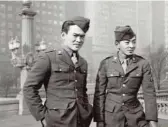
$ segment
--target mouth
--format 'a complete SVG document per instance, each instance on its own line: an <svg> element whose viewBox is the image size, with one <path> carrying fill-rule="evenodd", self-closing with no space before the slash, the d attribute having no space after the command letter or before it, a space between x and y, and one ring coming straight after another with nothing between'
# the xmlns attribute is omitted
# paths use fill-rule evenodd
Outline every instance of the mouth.
<svg viewBox="0 0 168 127"><path fill-rule="evenodd" d="M134 52L134 50L126 50L129 52Z"/></svg>

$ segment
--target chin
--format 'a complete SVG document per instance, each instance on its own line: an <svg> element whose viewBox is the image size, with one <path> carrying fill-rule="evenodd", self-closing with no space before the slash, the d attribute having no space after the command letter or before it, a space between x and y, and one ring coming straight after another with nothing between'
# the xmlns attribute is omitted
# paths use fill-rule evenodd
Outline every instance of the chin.
<svg viewBox="0 0 168 127"><path fill-rule="evenodd" d="M133 55L133 53L127 53L126 55L131 56L129 55Z"/></svg>

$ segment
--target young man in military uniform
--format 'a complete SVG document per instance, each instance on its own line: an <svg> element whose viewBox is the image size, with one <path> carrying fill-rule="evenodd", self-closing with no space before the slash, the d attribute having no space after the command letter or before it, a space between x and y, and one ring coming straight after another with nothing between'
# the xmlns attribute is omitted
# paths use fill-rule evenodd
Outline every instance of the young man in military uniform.
<svg viewBox="0 0 168 127"><path fill-rule="evenodd" d="M97 76L96 83L94 98L94 103L93 107L94 113L94 119L97 123L97 127L148 127L152 124L152 127L157 127L157 120L158 122L157 113L157 107L155 91L151 70L149 63L142 57L133 53L136 47L136 36L130 26L117 26L115 30L115 40L116 38L115 44L119 51L115 55L108 57L101 61ZM145 114L143 108L141 104L137 98L137 94L139 90L140 86L142 86L143 93L144 97L145 107Z"/></svg>
<svg viewBox="0 0 168 127"><path fill-rule="evenodd" d="M90 20L86 18L78 16L64 22L62 26L62 30L61 35L63 42L63 47L59 50L53 50L40 53L28 76L24 86L24 96L30 111L36 120L41 120L43 127L89 127L92 117L92 107L88 101L86 84L87 76L87 63L85 59L80 56L78 52L84 43L85 35L89 28ZM45 88L46 94L46 100L44 106L38 92L42 85L43 83Z"/></svg>

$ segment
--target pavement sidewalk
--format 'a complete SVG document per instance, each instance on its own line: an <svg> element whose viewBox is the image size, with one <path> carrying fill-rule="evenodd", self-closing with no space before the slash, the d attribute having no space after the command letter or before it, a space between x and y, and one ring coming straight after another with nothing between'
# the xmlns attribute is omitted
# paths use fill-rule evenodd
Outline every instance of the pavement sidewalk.
<svg viewBox="0 0 168 127"><path fill-rule="evenodd" d="M9 116L5 118L2 118L1 116L0 121L0 127L42 127L40 122L35 120L31 115L22 115L24 116L16 115L12 115L11 117ZM96 127L96 124L92 122L91 126L89 127Z"/></svg>
<svg viewBox="0 0 168 127"><path fill-rule="evenodd" d="M35 120L31 115L22 115L24 116L16 115L11 115L13 116L3 117L1 115L0 120L0 126L3 127L41 127L41 123L40 122ZM168 127L168 120L163 120L159 119L159 127ZM96 126L95 122L91 122L93 123L89 126L92 127L96 127Z"/></svg>

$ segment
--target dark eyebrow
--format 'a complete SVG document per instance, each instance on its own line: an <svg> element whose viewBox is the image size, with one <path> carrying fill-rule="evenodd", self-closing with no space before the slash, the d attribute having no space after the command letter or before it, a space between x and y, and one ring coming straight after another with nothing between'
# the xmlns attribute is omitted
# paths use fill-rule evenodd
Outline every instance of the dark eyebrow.
<svg viewBox="0 0 168 127"><path fill-rule="evenodd" d="M72 35L81 36L85 36L85 34L81 34L75 33Z"/></svg>

